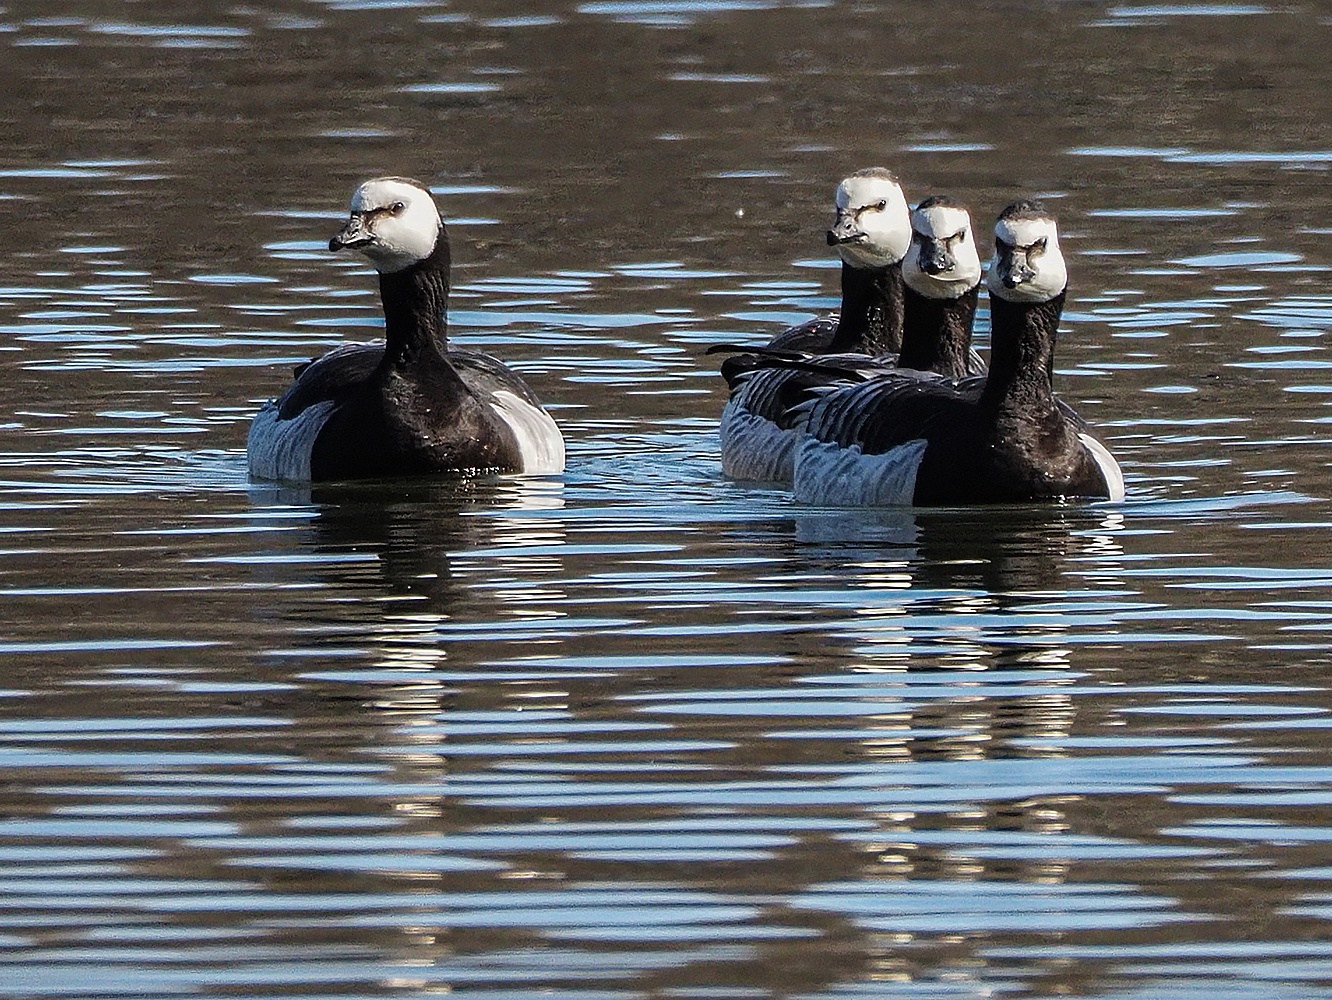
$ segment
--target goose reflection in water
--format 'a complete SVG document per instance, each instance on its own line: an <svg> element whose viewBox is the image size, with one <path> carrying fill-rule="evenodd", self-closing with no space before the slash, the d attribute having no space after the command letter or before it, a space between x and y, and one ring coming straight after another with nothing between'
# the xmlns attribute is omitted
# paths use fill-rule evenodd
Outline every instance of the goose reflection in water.
<svg viewBox="0 0 1332 1000"><path fill-rule="evenodd" d="M1122 842L1091 834L1104 826L1097 794L1104 777L1085 767L1076 749L1084 732L1096 730L1100 709L1076 690L1085 676L1078 652L1088 640L1112 641L1113 620L1082 592L1086 575L1113 574L1122 561L1123 515L1082 509L1016 508L992 511L884 510L871 519L826 513L795 522L793 557L803 559L808 575L832 574L863 597L838 633L840 654L822 676L803 677L813 693L860 705L850 725L830 723L825 737L838 739L844 759L809 768L859 807L868 827L836 835L856 858L849 875L828 875L826 868L792 898L793 909L841 916L863 933L868 965L876 976L897 982L930 981L939 968L967 966L984 982L986 934L976 933L976 913L984 911L994 932L1075 934L1078 926L1125 931L1169 926L1183 915L1181 900L1138 883L1131 868L1089 885L1087 862L1157 848L1139 830L1127 827Z"/></svg>
<svg viewBox="0 0 1332 1000"><path fill-rule="evenodd" d="M319 485L314 487L250 487L251 501L285 519L312 514L308 531L297 540L324 569L324 585L368 588L378 593L358 594L361 599L406 600L445 604L468 593L454 578L465 577L477 551L498 547L514 549L515 555L532 552L534 546L557 546L565 540L564 522L549 514L564 507L561 482L513 478L481 481L399 480Z"/></svg>
<svg viewBox="0 0 1332 1000"><path fill-rule="evenodd" d="M328 668L301 677L346 684L382 710L434 719L445 710L449 648L470 638L465 623L480 620L536 628L558 616L565 592L549 582L561 566L556 553L566 540L566 528L556 513L564 506L559 482L514 479L473 483L443 480L337 484L307 488L251 491L254 502L268 504L277 519L313 515L304 531L277 534L290 548L276 557L311 564L310 585L322 589L324 615L304 608L301 623L312 638L311 660L323 649ZM486 554L502 562L505 579L497 582Z"/></svg>
<svg viewBox="0 0 1332 1000"><path fill-rule="evenodd" d="M979 516L974 509L888 507L864 510L796 509L793 517L758 526L746 525L744 531L760 530L769 541L787 536L791 556L803 563L839 568L860 576L861 585L906 591L977 590L1002 608L1006 594L1066 589L1072 561L1094 563L1099 556L1111 560L1123 554L1116 536L1125 526L1122 513L1085 507L1056 507L1032 505L991 508Z"/></svg>
<svg viewBox="0 0 1332 1000"><path fill-rule="evenodd" d="M345 775L319 799L292 801L287 820L293 829L264 847L260 861L243 844L229 863L268 871L337 873L389 896L410 890L416 902L401 922L391 914L382 930L383 948L410 966L431 967L456 960L460 950L447 919L429 908L436 899L476 900L482 910L501 873L511 879L514 865L460 843L477 835L477 813L461 806L470 782L491 771L494 756L466 734L469 726L492 729L501 755L509 738L499 718L526 710L525 720L568 708L568 686L559 679L496 677L469 648L481 620L520 639L550 622L568 595L550 581L560 576L557 552L567 540L561 483L543 480L504 479L470 483L446 480L348 483L291 489L252 489L251 500L271 510L276 525L307 517L303 530L273 533L285 547L275 558L309 563L309 583L326 595L319 605L307 605L301 619L307 648L291 651L290 692L283 695L294 741ZM328 815L359 817L360 827L321 837ZM512 930L514 948L530 943L525 931Z"/></svg>

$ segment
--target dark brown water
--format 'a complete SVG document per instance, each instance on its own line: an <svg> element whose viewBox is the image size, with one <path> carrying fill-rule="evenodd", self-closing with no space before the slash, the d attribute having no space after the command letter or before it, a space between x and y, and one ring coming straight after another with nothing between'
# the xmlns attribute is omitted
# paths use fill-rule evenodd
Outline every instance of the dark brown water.
<svg viewBox="0 0 1332 1000"><path fill-rule="evenodd" d="M0 622L0 995L17 998L551 997L560 1000L944 997L1332 997L1332 489L1330 14L1322 4L635 2L356 0L255 5L49 0L0 5ZM707 343L764 336L834 304L837 274L820 239L838 177L872 163L896 169L914 200L939 191L967 200L983 228L1012 196L1041 194L1059 210L1073 281L1059 353L1059 387L1112 445L1131 481L1125 505L920 512L818 511L720 477L715 426L725 397ZM570 442L569 472L554 481L432 482L281 491L246 484L243 450L248 419L301 359L375 332L380 318L369 269L323 249L357 180L389 171L432 183L450 220L456 266L454 338L511 360L551 405Z"/></svg>

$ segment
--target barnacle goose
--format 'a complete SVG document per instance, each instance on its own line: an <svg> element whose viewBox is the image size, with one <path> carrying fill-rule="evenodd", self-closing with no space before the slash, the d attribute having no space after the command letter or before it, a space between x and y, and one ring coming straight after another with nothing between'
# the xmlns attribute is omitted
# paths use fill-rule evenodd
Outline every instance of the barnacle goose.
<svg viewBox="0 0 1332 1000"><path fill-rule="evenodd" d="M902 325L896 355L879 351L877 343L862 340L860 347L842 347L834 337L825 352L794 353L789 347L802 341L799 332L828 321L819 319L780 336L774 341L778 349L729 360L722 370L734 390L723 415L721 428L723 469L732 478L791 481L795 448L800 438L799 414L791 408L810 390L838 377L837 369L848 367L856 371L896 366L953 377L983 371L985 367L970 345L982 267L965 206L945 196L933 196L908 214L908 237L902 261L889 270L900 274L900 305L894 307ZM726 366L738 362L744 365L737 374ZM843 324L847 315L844 280Z"/></svg>
<svg viewBox="0 0 1332 1000"><path fill-rule="evenodd" d="M948 196L938 195L923 200L911 214L912 240L902 265L905 288L905 314L902 344L895 363L898 368L935 373L952 379L985 372L985 364L970 346L983 270L967 207Z"/></svg>
<svg viewBox="0 0 1332 1000"><path fill-rule="evenodd" d="M429 190L417 181L384 176L361 184L352 196L348 221L329 243L331 252L347 248L362 251L377 269L386 325L384 342L343 345L298 370L294 382L280 398L261 407L251 426L247 443L249 473L253 479L304 482L448 472L560 473L564 467L564 443L558 427L523 381L499 361L484 354L449 347L446 337L451 255L446 231Z"/></svg>
<svg viewBox="0 0 1332 1000"><path fill-rule="evenodd" d="M795 458L794 491L798 501L829 506L890 505L955 505L1028 501L1068 497L1124 499L1124 479L1117 462L1080 417L1053 395L1051 383L1056 332L1066 294L1067 273L1054 217L1037 203L1019 200L1002 211L995 228L996 251L988 275L992 328L989 372L984 376L957 381L911 377L899 372L881 372L864 381L821 393L803 407L804 435Z"/></svg>

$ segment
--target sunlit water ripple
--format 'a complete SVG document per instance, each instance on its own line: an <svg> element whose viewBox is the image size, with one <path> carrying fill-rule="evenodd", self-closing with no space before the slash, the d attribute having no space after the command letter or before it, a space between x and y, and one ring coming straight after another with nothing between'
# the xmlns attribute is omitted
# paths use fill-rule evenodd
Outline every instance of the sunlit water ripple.
<svg viewBox="0 0 1332 1000"><path fill-rule="evenodd" d="M856 122L880 112L850 88L833 26L875 31L866 14L826 2L597 3L504 10L412 0L336 1L289 13L247 8L182 20L174 8L0 11L0 44L51 101L0 163L0 208L11 234L0 287L1 505L0 755L7 777L0 831L0 992L16 997L557 997L1292 997L1332 995L1329 710L1328 415L1326 149L1295 134L1294 110L1324 96L1288 46L1217 63L1207 39L1312 31L1309 11L1243 4L1118 6L1052 12L1073 39L1048 66L1071 115L1100 87L1139 107L1159 66L1170 66L1172 113L1205 115L1204 91L1241 106L1279 77L1281 140L1207 118L1187 136L1104 109L1090 127L1003 117L958 128L955 111L1005 93L967 49L947 69L917 54L879 79L894 122L924 101L943 125L895 133L892 164L911 185L955 184L984 218L1019 176L1058 205L1075 274L1058 354L1058 385L1122 459L1130 494L1124 504L873 512L799 507L783 491L724 480L715 432L723 397L708 343L752 339L836 305L836 274L818 242L836 172L885 148L810 110L849 101ZM292 365L382 325L370 270L324 249L356 176L428 170L403 150L447 130L455 152L429 176L455 243L452 338L511 360L549 403L570 442L565 476L282 488L247 483L242 438L257 404L280 391ZM1007 12L980 5L975 46L1026 36ZM1143 82L1107 72L1104 52L1132 37L1142 46ZM97 124L127 106L162 129L128 144ZM1012 147L1014 127L1047 143L1039 168ZM214 191L220 160L246 171L246 190ZM781 59L758 58L739 42L761 28ZM370 116L310 86L331 76ZM388 49L402 72L329 69L372 65ZM590 89L565 90L570 65Z"/></svg>

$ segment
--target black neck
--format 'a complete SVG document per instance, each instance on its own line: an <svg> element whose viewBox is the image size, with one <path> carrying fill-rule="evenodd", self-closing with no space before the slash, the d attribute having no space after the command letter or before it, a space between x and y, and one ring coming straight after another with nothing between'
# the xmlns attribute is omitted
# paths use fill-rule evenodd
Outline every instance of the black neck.
<svg viewBox="0 0 1332 1000"><path fill-rule="evenodd" d="M1010 302L993 294L989 296L992 326L988 376L980 402L983 407L996 410L1018 407L1029 413L1054 406L1052 383L1056 334L1066 294L1062 291L1052 299L1038 303Z"/></svg>
<svg viewBox="0 0 1332 1000"><path fill-rule="evenodd" d="M979 293L979 283L955 299L938 299L927 297L905 286L905 318L898 367L933 372L949 377L961 377L967 374L972 331Z"/></svg>
<svg viewBox="0 0 1332 1000"><path fill-rule="evenodd" d="M900 261L883 269L865 269L852 267L844 262L842 268L842 301L838 329L829 347L831 353L851 352L870 354L892 353L900 350L904 310L904 289Z"/></svg>
<svg viewBox="0 0 1332 1000"><path fill-rule="evenodd" d="M383 368L403 368L443 357L447 349L447 314L451 257L447 235L441 227L439 238L430 256L400 271L380 274L380 291L386 322L386 346Z"/></svg>

